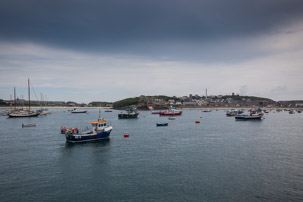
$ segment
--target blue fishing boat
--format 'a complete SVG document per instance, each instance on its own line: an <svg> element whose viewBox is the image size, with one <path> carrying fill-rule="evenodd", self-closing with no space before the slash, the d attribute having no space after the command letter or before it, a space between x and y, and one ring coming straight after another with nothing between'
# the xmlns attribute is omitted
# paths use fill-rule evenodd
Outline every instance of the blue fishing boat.
<svg viewBox="0 0 303 202"><path fill-rule="evenodd" d="M99 140L108 139L112 130L112 126L109 125L108 121L104 120L103 118L99 118L97 121L93 122L88 122L92 125L92 129L88 131L82 132L83 131L73 130L67 129L66 133L65 134L67 143L68 142L76 143L79 142L95 141Z"/></svg>

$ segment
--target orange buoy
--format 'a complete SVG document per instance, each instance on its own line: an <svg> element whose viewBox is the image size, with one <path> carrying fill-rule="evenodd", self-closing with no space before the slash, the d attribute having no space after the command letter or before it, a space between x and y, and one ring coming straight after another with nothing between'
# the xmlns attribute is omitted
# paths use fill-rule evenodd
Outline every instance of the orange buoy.
<svg viewBox="0 0 303 202"><path fill-rule="evenodd" d="M124 137L129 137L129 134L124 134Z"/></svg>
<svg viewBox="0 0 303 202"><path fill-rule="evenodd" d="M195 121L195 123L200 123L200 121Z"/></svg>

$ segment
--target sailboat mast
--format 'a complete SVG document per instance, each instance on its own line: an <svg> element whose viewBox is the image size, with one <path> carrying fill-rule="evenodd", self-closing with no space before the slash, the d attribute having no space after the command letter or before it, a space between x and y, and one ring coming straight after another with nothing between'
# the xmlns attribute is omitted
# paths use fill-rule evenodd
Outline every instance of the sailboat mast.
<svg viewBox="0 0 303 202"><path fill-rule="evenodd" d="M28 91L29 105L29 112L30 110L30 82L28 78Z"/></svg>
<svg viewBox="0 0 303 202"><path fill-rule="evenodd" d="M16 90L14 86L14 108L16 112Z"/></svg>

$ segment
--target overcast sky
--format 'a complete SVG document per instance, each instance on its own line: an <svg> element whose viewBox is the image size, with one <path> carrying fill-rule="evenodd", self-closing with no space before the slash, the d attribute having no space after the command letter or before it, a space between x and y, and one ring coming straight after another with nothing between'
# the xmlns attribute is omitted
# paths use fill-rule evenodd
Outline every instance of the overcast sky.
<svg viewBox="0 0 303 202"><path fill-rule="evenodd" d="M303 99L303 0L297 0L187 0L25 0L0 0L0 99L9 99L13 92L13 87L17 86L17 96L26 98L27 77L31 80L35 92L40 99L40 92L46 95L48 100L74 101L87 103L91 101L116 101L124 98L145 95L161 95L179 96L191 94L204 95L206 87L210 95L222 95L234 93L266 97L276 100L284 100Z"/></svg>

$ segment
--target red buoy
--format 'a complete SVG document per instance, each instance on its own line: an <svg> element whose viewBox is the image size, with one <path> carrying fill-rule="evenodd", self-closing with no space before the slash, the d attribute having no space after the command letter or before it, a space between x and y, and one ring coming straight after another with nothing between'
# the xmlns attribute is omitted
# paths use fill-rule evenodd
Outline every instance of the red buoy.
<svg viewBox="0 0 303 202"><path fill-rule="evenodd" d="M195 123L200 123L200 121L195 121Z"/></svg>
<svg viewBox="0 0 303 202"><path fill-rule="evenodd" d="M124 134L124 137L129 137L129 134Z"/></svg>

